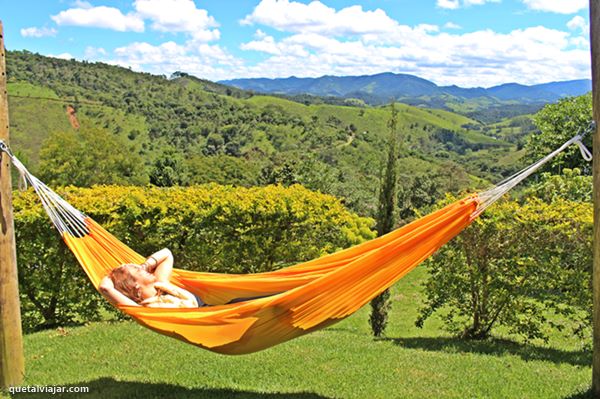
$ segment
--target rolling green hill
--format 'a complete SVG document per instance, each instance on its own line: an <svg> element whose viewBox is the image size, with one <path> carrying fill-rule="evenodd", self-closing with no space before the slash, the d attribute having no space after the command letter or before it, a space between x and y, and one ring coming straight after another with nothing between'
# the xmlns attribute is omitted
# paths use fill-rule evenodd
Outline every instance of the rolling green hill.
<svg viewBox="0 0 600 399"><path fill-rule="evenodd" d="M74 106L81 130L98 128L142 157L143 163L139 165L150 175L163 172L165 158L169 159L169 167L181 175L180 184L193 184L211 181L244 185L299 182L310 188L345 197L347 205L363 214L372 214L377 196L378 181L388 135L389 107L358 107L323 104L304 104L277 97L261 96L178 73L171 79L105 64L61 60L21 51L8 51L7 58L12 145L15 151L24 156L34 172L45 172L38 170L40 150L48 146L47 138L58 131L78 137L79 132L69 124L66 105ZM496 180L512 172L518 165L497 165L498 160L504 159L516 150L515 144L485 133L484 125L467 117L447 111L396 104L399 110L401 143L401 184L407 188L417 175L443 175L439 183L455 190Z"/></svg>
<svg viewBox="0 0 600 399"><path fill-rule="evenodd" d="M529 86L513 83L505 84L488 88L463 88L456 86L438 86L432 82L413 75L388 73L371 75L355 76L324 76L317 78L299 78L295 77L271 79L259 78L225 80L220 82L242 89L255 91L261 93L295 96L305 95L335 97L342 99L358 99L372 105L386 104L392 99L411 105L441 108L464 114L475 119L487 122L496 122L503 118L534 112L541 108L544 104L555 101L566 96L575 96L585 94L591 90L591 81L587 79L548 83Z"/></svg>

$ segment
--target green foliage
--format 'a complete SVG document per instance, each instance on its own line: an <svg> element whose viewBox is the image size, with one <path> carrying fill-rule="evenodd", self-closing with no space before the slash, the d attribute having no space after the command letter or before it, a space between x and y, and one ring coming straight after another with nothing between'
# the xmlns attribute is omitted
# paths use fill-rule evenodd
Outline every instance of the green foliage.
<svg viewBox="0 0 600 399"><path fill-rule="evenodd" d="M393 230L396 221L397 170L397 162L399 147L400 146L397 128L398 124L398 113L395 103L390 104L391 111L391 115L388 122L389 132L386 167L382 179L379 196L377 219L377 231L379 237ZM388 313L391 306L389 290L385 290L370 302L372 310L369 319L372 331L375 337L381 337L386 329L388 321Z"/></svg>
<svg viewBox="0 0 600 399"><path fill-rule="evenodd" d="M295 170L295 165L292 163L286 161L282 166L278 167L271 165L269 165L262 169L259 178L259 183L264 185L275 184L280 184L284 186L289 186L298 183Z"/></svg>
<svg viewBox="0 0 600 399"><path fill-rule="evenodd" d="M570 326L568 333L582 334L585 328L590 325L591 309L591 266L592 208L590 204L555 198L552 203L545 203L536 198L531 198L523 205L513 201L506 201L493 206L460 235L444 247L427 263L430 273L426 284L427 300L417 320L419 326L435 312L440 312L448 329L466 338L487 338L497 326L507 328L509 332L531 339L536 338L547 339L550 326L562 330ZM559 317L550 318L553 314Z"/></svg>
<svg viewBox="0 0 600 399"><path fill-rule="evenodd" d="M170 247L175 257L176 267L210 272L246 273L268 271L290 264L311 259L361 242L374 237L370 227L374 221L350 213L335 197L312 192L298 185L287 188L276 186L248 189L213 184L186 188L103 186L88 188L67 187L59 192L67 201L91 217L132 248L142 254L148 254L162 247ZM20 287L24 324L27 330L97 319L103 304L102 298L96 293L73 257L50 224L35 194L31 190L14 195L15 221Z"/></svg>
<svg viewBox="0 0 600 399"><path fill-rule="evenodd" d="M102 183L119 184L146 184L148 180L142 158L130 149L130 145L118 136L114 136L101 129L87 129L78 131L58 132L50 135L44 143L40 154L41 158L39 178L50 185L75 185L84 187Z"/></svg>
<svg viewBox="0 0 600 399"><path fill-rule="evenodd" d="M373 335L378 338L384 335L388 322L388 316L391 309L391 301L389 289L386 289L379 295L370 302L371 312L369 315L369 322Z"/></svg>
<svg viewBox="0 0 600 399"><path fill-rule="evenodd" d="M538 160L557 148L576 134L587 129L592 118L592 97L591 93L578 97L569 97L561 100L554 104L547 105L535 115L534 121L540 131L531 135L525 147L528 160L533 162ZM571 146L552 160L544 169L558 175L563 168L580 168L586 175L591 174L591 165L581 157L579 150L576 146ZM587 135L582 142L591 148L591 135Z"/></svg>
<svg viewBox="0 0 600 399"><path fill-rule="evenodd" d="M564 168L561 175L553 175L547 172L542 174L540 181L530 186L526 191L526 195L537 197L544 201L549 203L561 199L578 202L592 202L592 195L593 191L592 176L588 176L582 175L581 170L577 168L573 169Z"/></svg>
<svg viewBox="0 0 600 399"><path fill-rule="evenodd" d="M37 97L49 99L60 99L55 92L51 90L46 88L42 88L29 83L23 82L17 83L12 83L8 85L7 89L9 96L18 97Z"/></svg>
<svg viewBox="0 0 600 399"><path fill-rule="evenodd" d="M387 151L387 158L386 167L382 179L379 196L377 220L377 229L379 237L391 231L395 224L397 181L397 162L399 147L399 141L397 128L398 124L398 112L393 102L391 105L391 116L388 123L389 131L389 135Z"/></svg>
<svg viewBox="0 0 600 399"><path fill-rule="evenodd" d="M99 127L126 141L129 153L143 156L141 175L153 173L157 184L188 184L212 182L250 186L278 180L260 178L262 169L278 171L288 161L297 182L344 199L351 209L365 215L376 216L380 158L386 152L388 111L386 107L365 107L362 103L344 102L345 106L311 102L309 106L281 98L256 95L192 77L180 71L172 79L133 71L112 65L62 60L21 51L10 51L7 56L8 80L14 91L30 97L11 97L13 147L24 150L32 161L32 170L37 171L41 143L50 132L72 131L64 111L65 104L77 104L77 115L83 130ZM450 161L481 178L496 180L510 172L511 163L498 164L497 160L511 153L512 148L505 143L482 134L477 121L443 110L419 108L397 103L398 126L405 134L406 146L402 155L409 161L428 163L431 171ZM451 131L455 140L469 147L462 154L446 148L446 144L437 139L435 132L441 129ZM185 161L180 165L166 165L170 170L167 176L160 176L161 163L165 156L165 148L172 148ZM127 184L138 184L128 179Z"/></svg>
<svg viewBox="0 0 600 399"><path fill-rule="evenodd" d="M250 186L256 184L258 172L261 162L234 157L229 155L220 154L212 156L194 155L185 161L185 168L190 172L189 179L190 184L203 184L213 182L220 184L227 184L245 186Z"/></svg>
<svg viewBox="0 0 600 399"><path fill-rule="evenodd" d="M83 320L91 321L99 320L104 301L101 296L93 293L93 286L79 267L75 258L61 240L39 203L39 199L30 191L14 194L13 202L20 298L23 328L27 332L34 330L74 324Z"/></svg>
<svg viewBox="0 0 600 399"><path fill-rule="evenodd" d="M424 174L409 174L400 176L404 182L398 192L398 199L399 217L405 223L413 220L417 214L418 210L428 209L441 199L447 193L458 195L463 188L469 186L469 180L468 175L454 164L448 163L441 168L435 171L429 171Z"/></svg>
<svg viewBox="0 0 600 399"><path fill-rule="evenodd" d="M183 157L178 153L172 150L166 150L154 163L150 171L150 183L157 186L161 187L182 186L187 184L189 180L187 168L185 166Z"/></svg>

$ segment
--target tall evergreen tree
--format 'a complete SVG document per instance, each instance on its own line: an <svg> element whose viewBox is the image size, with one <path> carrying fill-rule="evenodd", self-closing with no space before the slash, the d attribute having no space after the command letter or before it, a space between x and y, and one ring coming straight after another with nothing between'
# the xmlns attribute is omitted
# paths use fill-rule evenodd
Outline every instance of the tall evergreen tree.
<svg viewBox="0 0 600 399"><path fill-rule="evenodd" d="M378 237L391 231L396 223L395 211L396 207L396 196L398 145L398 136L397 131L398 119L398 112L393 101L391 106L391 116L388 122L389 133L387 157L387 161L380 187L377 217L376 216ZM388 321L388 313L391 307L390 294L389 290L385 290L378 296L371 301L371 312L369 320L374 336L379 337L383 335Z"/></svg>

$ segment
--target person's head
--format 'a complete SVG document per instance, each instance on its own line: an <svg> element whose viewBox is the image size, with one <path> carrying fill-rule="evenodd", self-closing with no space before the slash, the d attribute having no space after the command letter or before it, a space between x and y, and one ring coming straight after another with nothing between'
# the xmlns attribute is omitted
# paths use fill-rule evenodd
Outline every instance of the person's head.
<svg viewBox="0 0 600 399"><path fill-rule="evenodd" d="M134 301L138 303L157 294L156 288L154 288L154 284L157 280L153 274L149 273L139 265L135 264L124 264L112 270L109 275L116 289Z"/></svg>

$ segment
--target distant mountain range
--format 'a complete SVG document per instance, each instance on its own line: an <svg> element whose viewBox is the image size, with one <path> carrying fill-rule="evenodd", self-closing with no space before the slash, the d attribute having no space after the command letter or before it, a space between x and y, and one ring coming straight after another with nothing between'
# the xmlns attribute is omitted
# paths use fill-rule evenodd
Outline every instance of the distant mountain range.
<svg viewBox="0 0 600 399"><path fill-rule="evenodd" d="M295 77L271 79L264 78L223 80L219 83L257 92L293 96L306 94L323 97L357 98L373 105L387 103L394 100L415 105L434 106L453 109L464 107L468 109L476 109L478 103L487 107L495 105L520 104L538 104L552 102L566 96L575 96L584 94L591 90L591 80L587 79L547 83L528 86L515 83L509 83L488 88L463 88L456 86L439 86L432 82L414 75L387 73L381 73L375 75L353 76L325 76L317 78L299 78Z"/></svg>

